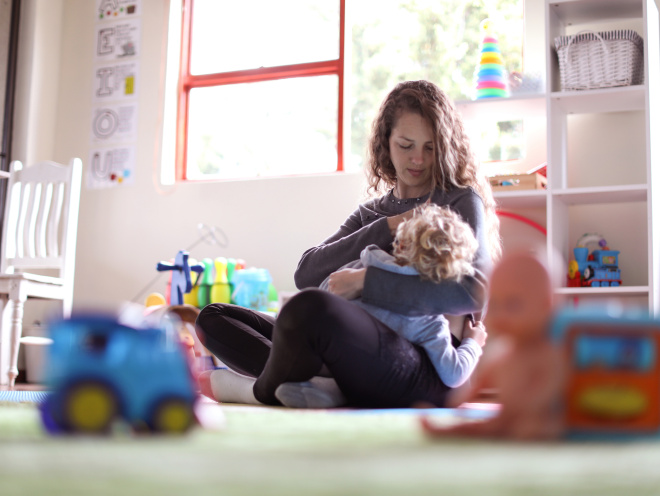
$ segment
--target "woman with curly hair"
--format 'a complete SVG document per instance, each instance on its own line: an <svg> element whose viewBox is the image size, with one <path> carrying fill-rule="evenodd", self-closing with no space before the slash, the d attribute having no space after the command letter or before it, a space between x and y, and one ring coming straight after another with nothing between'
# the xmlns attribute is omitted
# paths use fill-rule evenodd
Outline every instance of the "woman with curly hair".
<svg viewBox="0 0 660 496"><path fill-rule="evenodd" d="M402 337L367 311L347 300L359 297L363 303L405 315L444 315L463 316L481 313L486 301L487 279L493 260L500 256L499 228L492 192L473 155L460 117L448 95L428 81L409 81L398 84L385 99L374 123L369 145L368 173L371 190L382 195L358 207L333 236L302 254L294 279L301 291L282 308L276 320L244 308L221 304L208 305L197 318L198 332L206 347L230 368L202 374L200 381L203 392L219 401L318 407L337 405L345 399L349 406L380 408L408 407L421 401L443 407L449 388L441 379L424 349ZM414 275L398 273L374 267L339 269L357 259L369 244L391 253L398 225L412 217L413 208L426 202L449 208L470 226L478 245L472 261L472 275L437 282ZM457 331L475 329L469 319L460 319ZM316 289L328 277L328 291Z"/></svg>

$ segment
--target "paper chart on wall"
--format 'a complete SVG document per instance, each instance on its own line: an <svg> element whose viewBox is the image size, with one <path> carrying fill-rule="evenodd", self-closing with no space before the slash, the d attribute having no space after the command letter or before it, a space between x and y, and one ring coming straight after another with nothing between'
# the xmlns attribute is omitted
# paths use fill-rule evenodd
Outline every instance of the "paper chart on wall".
<svg viewBox="0 0 660 496"><path fill-rule="evenodd" d="M134 17L141 13L141 0L96 0L96 9L95 13L97 20L101 21Z"/></svg>
<svg viewBox="0 0 660 496"><path fill-rule="evenodd" d="M93 103L112 101L125 101L137 99L139 78L139 63L136 61L126 63L100 66L95 70L96 79L93 91Z"/></svg>
<svg viewBox="0 0 660 496"><path fill-rule="evenodd" d="M135 159L135 145L126 145L104 148L96 148L91 150L88 163L87 186L90 188L106 188L121 185L132 184L134 181Z"/></svg>
<svg viewBox="0 0 660 496"><path fill-rule="evenodd" d="M112 103L94 108L92 122L92 134L91 139L92 143L106 143L127 142L136 140L137 125L137 103L132 103L122 104Z"/></svg>
<svg viewBox="0 0 660 496"><path fill-rule="evenodd" d="M90 152L87 167L87 187L97 189L130 184L134 183L137 133L138 103L138 93L140 80L141 26L142 0L95 0L94 67L92 95L92 114L90 120Z"/></svg>
<svg viewBox="0 0 660 496"><path fill-rule="evenodd" d="M140 56L141 22L135 18L130 20L120 21L109 23L98 23L95 28L95 58L97 63L119 62L127 58Z"/></svg>

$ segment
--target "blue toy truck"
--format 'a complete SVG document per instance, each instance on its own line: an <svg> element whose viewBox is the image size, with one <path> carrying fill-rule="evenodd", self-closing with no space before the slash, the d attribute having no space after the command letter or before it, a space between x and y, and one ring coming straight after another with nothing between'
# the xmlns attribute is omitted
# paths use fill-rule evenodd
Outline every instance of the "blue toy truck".
<svg viewBox="0 0 660 496"><path fill-rule="evenodd" d="M53 342L46 361L46 376L51 393L41 407L42 419L47 430L52 433L64 432L77 433L104 433L109 431L116 420L125 420L135 431L184 433L196 422L193 409L196 396L193 378L173 324L165 320L161 327L134 328L122 324L113 318L94 316L63 320L50 326L50 331Z"/></svg>
<svg viewBox="0 0 660 496"><path fill-rule="evenodd" d="M604 239L598 235L594 234L585 234L578 242L578 246L573 249L575 259L569 263L568 284L569 287L601 287L620 286L622 282L618 258L620 252L617 250L611 250ZM588 242L596 240L598 241L599 249L594 249L590 254L588 248L585 246Z"/></svg>

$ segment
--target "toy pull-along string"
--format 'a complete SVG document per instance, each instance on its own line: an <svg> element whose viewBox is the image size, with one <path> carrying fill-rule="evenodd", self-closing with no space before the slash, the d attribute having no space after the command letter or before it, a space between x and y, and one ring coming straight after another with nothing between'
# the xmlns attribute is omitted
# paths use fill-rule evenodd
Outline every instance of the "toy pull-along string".
<svg viewBox="0 0 660 496"><path fill-rule="evenodd" d="M188 251L203 242L212 246L217 246L221 248L227 248L229 245L229 241L225 232L220 228L216 226L210 226L203 223L198 223L197 228L199 236L194 242L184 250ZM162 273L158 272L156 276L145 285L130 301L138 303L147 291L162 277Z"/></svg>

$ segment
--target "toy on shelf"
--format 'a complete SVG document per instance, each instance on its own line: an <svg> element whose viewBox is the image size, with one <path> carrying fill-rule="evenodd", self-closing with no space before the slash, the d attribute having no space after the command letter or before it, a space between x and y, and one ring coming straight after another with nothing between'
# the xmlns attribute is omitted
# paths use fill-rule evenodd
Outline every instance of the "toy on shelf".
<svg viewBox="0 0 660 496"><path fill-rule="evenodd" d="M514 95L533 94L541 94L544 88L543 79L539 74L531 74L521 73L517 71L512 71L509 75L508 80L510 92Z"/></svg>
<svg viewBox="0 0 660 496"><path fill-rule="evenodd" d="M190 273L192 271L200 273L205 269L201 264L189 265L189 253L184 250L180 250L176 256L174 262L159 262L157 265L157 271L172 271L170 290L170 299L169 303L173 305L184 304L183 295L190 292L193 286Z"/></svg>
<svg viewBox="0 0 660 496"><path fill-rule="evenodd" d="M509 96L507 88L507 78L499 46L499 42L493 30L493 22L489 19L485 19L480 25L482 36L482 41L480 47L480 60L475 72L476 88L476 99L490 98L495 97L505 97Z"/></svg>
<svg viewBox="0 0 660 496"><path fill-rule="evenodd" d="M567 368L565 392L561 406L563 412L566 434L571 437L659 436L660 429L660 323L641 312L630 312L612 316L602 307L585 307L560 311L552 324L551 335L563 348Z"/></svg>
<svg viewBox="0 0 660 496"><path fill-rule="evenodd" d="M573 251L574 259L569 262L567 287L601 287L618 286L622 285L621 274L618 264L618 256L620 252L616 250L610 250L605 239L598 234L586 233L579 239ZM595 243L599 247L590 253L587 245Z"/></svg>
<svg viewBox="0 0 660 496"><path fill-rule="evenodd" d="M511 191L518 190L547 189L547 163L544 163L524 173L510 173L495 174L488 177L493 191Z"/></svg>
<svg viewBox="0 0 660 496"><path fill-rule="evenodd" d="M194 382L172 320L163 319L158 326L147 325L137 328L121 323L115 318L99 316L73 318L57 322L50 326L53 344L49 349L46 365L47 385L52 392L41 406L42 422L49 433L78 433L97 434L109 432L116 420L124 420L136 431L184 433L195 423L194 404L196 396Z"/></svg>

